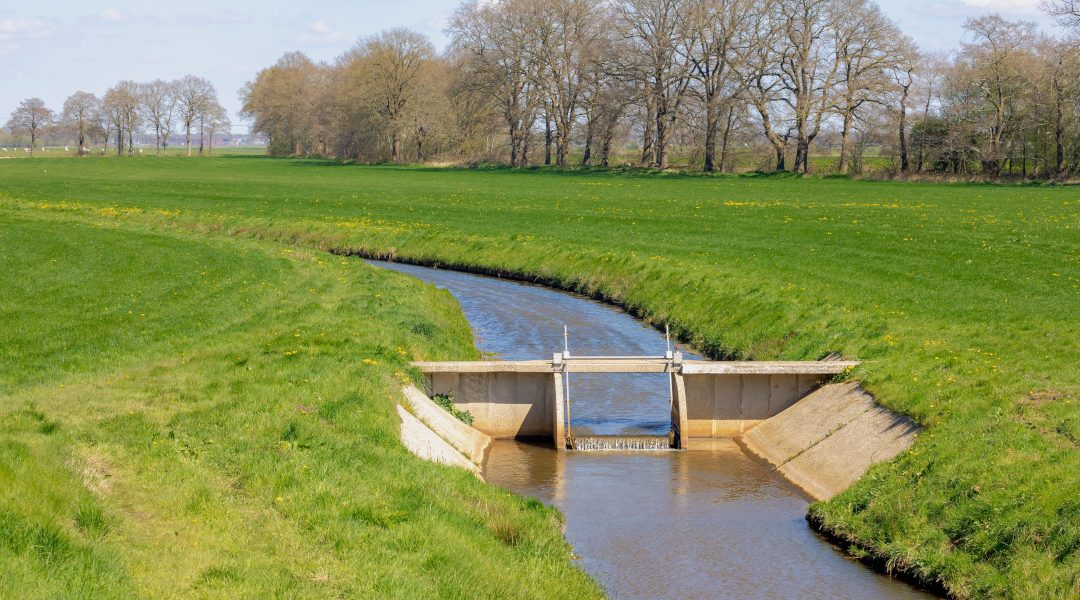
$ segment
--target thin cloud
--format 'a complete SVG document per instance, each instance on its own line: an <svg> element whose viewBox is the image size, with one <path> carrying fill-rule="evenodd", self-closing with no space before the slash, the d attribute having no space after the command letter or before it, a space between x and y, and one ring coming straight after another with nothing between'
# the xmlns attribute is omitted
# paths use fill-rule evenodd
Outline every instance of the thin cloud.
<svg viewBox="0 0 1080 600"><path fill-rule="evenodd" d="M963 4L969 7L980 9L1022 14L1041 14L1040 4L1040 0L962 0Z"/></svg>
<svg viewBox="0 0 1080 600"><path fill-rule="evenodd" d="M299 37L301 42L317 44L335 44L347 41L351 37L347 34L335 29L325 22L320 20L312 23L305 33Z"/></svg>
<svg viewBox="0 0 1080 600"><path fill-rule="evenodd" d="M106 23L122 23L129 20L127 16L115 8L109 8L97 15L97 20Z"/></svg>
<svg viewBox="0 0 1080 600"><path fill-rule="evenodd" d="M23 48L26 44L47 39L53 37L53 29L45 22L37 19L27 18L6 18L0 20L0 51L7 52L16 52Z"/></svg>

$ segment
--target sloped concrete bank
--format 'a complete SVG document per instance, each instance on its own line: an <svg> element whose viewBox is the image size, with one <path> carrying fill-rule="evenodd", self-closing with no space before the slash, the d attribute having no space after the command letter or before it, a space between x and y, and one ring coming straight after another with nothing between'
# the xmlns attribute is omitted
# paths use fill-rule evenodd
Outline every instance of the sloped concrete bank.
<svg viewBox="0 0 1080 600"><path fill-rule="evenodd" d="M399 404L397 408L401 422L401 439L406 448L418 457L435 462L466 469L479 477L492 442L492 438L455 418L436 404L422 391L410 384L402 389L405 407Z"/></svg>
<svg viewBox="0 0 1080 600"><path fill-rule="evenodd" d="M920 428L911 420L877 405L872 396L854 382L825 385L736 439L746 450L770 463L780 473L818 500L828 500L854 483L873 465L891 459L912 445Z"/></svg>

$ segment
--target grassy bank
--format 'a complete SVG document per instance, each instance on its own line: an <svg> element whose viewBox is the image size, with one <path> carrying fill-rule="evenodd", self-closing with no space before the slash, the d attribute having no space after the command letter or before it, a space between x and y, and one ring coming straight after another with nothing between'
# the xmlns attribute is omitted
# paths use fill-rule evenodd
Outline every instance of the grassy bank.
<svg viewBox="0 0 1080 600"><path fill-rule="evenodd" d="M1080 190L1068 187L943 185L772 177L710 177L670 175L449 170L342 166L331 162L222 157L214 160L8 161L0 165L0 206L20 217L47 214L224 238L262 239L307 248L390 256L531 278L617 302L654 323L664 322L713 357L813 359L834 351L867 361L856 375L885 405L911 415L929 428L911 451L876 469L845 494L811 509L820 526L929 581L939 581L957 596L1067 597L1080 591L1080 410L1077 405L1080 355Z"/></svg>
<svg viewBox="0 0 1080 600"><path fill-rule="evenodd" d="M473 357L470 332L452 298L409 279L326 254L271 243L147 228L123 219L53 210L12 211L6 201L0 210L0 349L0 598L254 597L474 597L599 596L596 586L572 565L556 512L480 483L471 474L416 460L399 445L392 398L411 358Z"/></svg>

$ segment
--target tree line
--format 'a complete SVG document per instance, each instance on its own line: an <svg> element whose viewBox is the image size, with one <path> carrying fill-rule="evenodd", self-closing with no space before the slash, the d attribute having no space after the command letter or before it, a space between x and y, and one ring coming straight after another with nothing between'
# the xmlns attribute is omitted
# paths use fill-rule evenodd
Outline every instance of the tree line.
<svg viewBox="0 0 1080 600"><path fill-rule="evenodd" d="M989 15L966 22L967 41L949 54L925 54L870 0L469 0L460 5L449 22L450 46L440 54L422 34L398 28L365 39L331 63L317 63L298 52L288 53L242 89L243 113L268 140L272 155L324 156L363 161L490 160L518 167L533 164L611 165L618 161L662 169L673 163L717 172L748 168L810 172L812 154L828 158L829 169L842 173L860 171L871 151L897 172L943 172L987 175L1064 176L1080 170L1080 55L1073 41L1053 38L1030 23ZM1077 0L1064 0L1046 6L1074 31L1080 22Z"/></svg>
<svg viewBox="0 0 1080 600"><path fill-rule="evenodd" d="M155 139L155 151L159 153L167 148L173 135L183 132L188 157L193 154L193 133L198 138L198 154L211 151L214 133L229 131L231 124L227 111L220 105L214 85L204 78L189 75L174 81L157 80L141 83L125 80L108 89L102 97L83 91L76 92L66 99L60 112L53 112L39 97L23 100L10 117L6 127L12 136L25 138L30 153L46 135L75 142L78 154L88 154L90 145L99 144L107 149L112 143L117 155L134 154L134 136L141 133L152 133Z"/></svg>

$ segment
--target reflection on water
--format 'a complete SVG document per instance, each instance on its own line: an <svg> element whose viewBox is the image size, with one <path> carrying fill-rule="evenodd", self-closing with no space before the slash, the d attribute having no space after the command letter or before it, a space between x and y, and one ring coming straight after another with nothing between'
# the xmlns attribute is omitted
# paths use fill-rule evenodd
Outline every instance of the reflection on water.
<svg viewBox="0 0 1080 600"><path fill-rule="evenodd" d="M695 440L685 452L556 452L550 447L514 441L496 441L484 471L489 482L560 507L567 519L566 536L586 569L616 598L914 598L928 595L853 563L811 531L805 522L806 498L764 465L748 457L731 440ZM472 325L478 348L507 360L543 359L562 349L562 324L570 326L571 352L581 355L661 355L666 348L662 335L616 309L550 289L491 278L398 264L376 263L429 281L454 293ZM662 435L669 429L667 380L663 374L578 376L572 380L574 427L576 433Z"/></svg>

